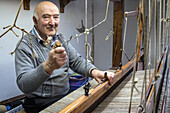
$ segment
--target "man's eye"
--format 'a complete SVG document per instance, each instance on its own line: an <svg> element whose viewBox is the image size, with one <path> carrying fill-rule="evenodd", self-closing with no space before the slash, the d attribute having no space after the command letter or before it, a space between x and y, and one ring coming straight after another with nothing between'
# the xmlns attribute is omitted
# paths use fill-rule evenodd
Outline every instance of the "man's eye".
<svg viewBox="0 0 170 113"><path fill-rule="evenodd" d="M45 15L44 14L43 18L49 18L51 16Z"/></svg>
<svg viewBox="0 0 170 113"><path fill-rule="evenodd" d="M58 19L60 17L56 16L56 18L54 15L54 19Z"/></svg>
<svg viewBox="0 0 170 113"><path fill-rule="evenodd" d="M59 15L57 14L52 16L55 18L59 18Z"/></svg>

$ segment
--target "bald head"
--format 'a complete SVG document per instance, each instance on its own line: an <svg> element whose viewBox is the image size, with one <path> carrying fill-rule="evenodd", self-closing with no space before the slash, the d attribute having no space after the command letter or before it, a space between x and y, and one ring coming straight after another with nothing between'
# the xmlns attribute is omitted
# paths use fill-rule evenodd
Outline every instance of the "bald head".
<svg viewBox="0 0 170 113"><path fill-rule="evenodd" d="M53 3L49 1L42 1L44 2L40 2L36 7L34 11L33 17L34 16L37 20L39 17L38 16L45 10L50 7L53 8L57 8L55 9L59 10L57 6Z"/></svg>

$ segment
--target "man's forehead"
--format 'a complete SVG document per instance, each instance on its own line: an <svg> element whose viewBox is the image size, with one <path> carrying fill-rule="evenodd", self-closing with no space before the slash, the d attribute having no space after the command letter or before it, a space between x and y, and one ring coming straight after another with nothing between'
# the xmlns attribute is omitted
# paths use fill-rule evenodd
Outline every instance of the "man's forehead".
<svg viewBox="0 0 170 113"><path fill-rule="evenodd" d="M47 14L52 15L59 15L59 8L58 10L57 6L53 5L41 5L43 6L39 7L37 12L41 15Z"/></svg>

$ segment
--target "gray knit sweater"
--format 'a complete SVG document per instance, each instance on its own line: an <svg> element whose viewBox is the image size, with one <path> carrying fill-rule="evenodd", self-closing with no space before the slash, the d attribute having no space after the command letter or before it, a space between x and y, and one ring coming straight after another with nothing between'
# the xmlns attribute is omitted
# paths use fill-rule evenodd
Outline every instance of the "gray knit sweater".
<svg viewBox="0 0 170 113"><path fill-rule="evenodd" d="M89 74L88 72L90 68L95 67L95 66L89 63L88 62L87 69L86 71L85 66L85 59L81 57L81 55L77 53L77 52L69 43L61 45L65 48L65 49L67 53L67 63L62 66L61 68L54 70L52 74L50 75L46 73L43 67L42 63L46 61L48 58L49 53L52 48L49 44L48 48L38 41L38 39L32 36L31 37L33 50L35 54L35 58L32 58L32 54L30 42L29 37L28 35L25 35L23 40L15 53L15 66L16 70L17 82L18 86L22 92L26 94L28 98L29 96L30 98L35 97L55 97L66 94L69 90L70 89L69 82L68 69L70 68L74 71L83 75L87 73ZM61 34L54 36L62 43L64 40L63 36Z"/></svg>

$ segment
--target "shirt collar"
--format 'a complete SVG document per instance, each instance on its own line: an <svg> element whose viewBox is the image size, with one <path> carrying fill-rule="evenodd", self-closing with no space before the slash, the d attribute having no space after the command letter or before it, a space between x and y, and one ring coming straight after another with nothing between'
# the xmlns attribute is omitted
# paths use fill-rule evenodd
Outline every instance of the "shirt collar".
<svg viewBox="0 0 170 113"><path fill-rule="evenodd" d="M39 35L36 29L35 28L34 26L32 30L32 34L38 37L38 42L40 42L42 39ZM39 38L40 38L40 39ZM41 39L41 40L40 39Z"/></svg>
<svg viewBox="0 0 170 113"><path fill-rule="evenodd" d="M38 38L38 43L39 41L39 44L42 39L39 35L36 29L35 28L34 26L31 33L36 36L40 38L39 40ZM56 33L56 34L53 38L51 44L52 45L56 42L54 41L58 39L58 33Z"/></svg>

